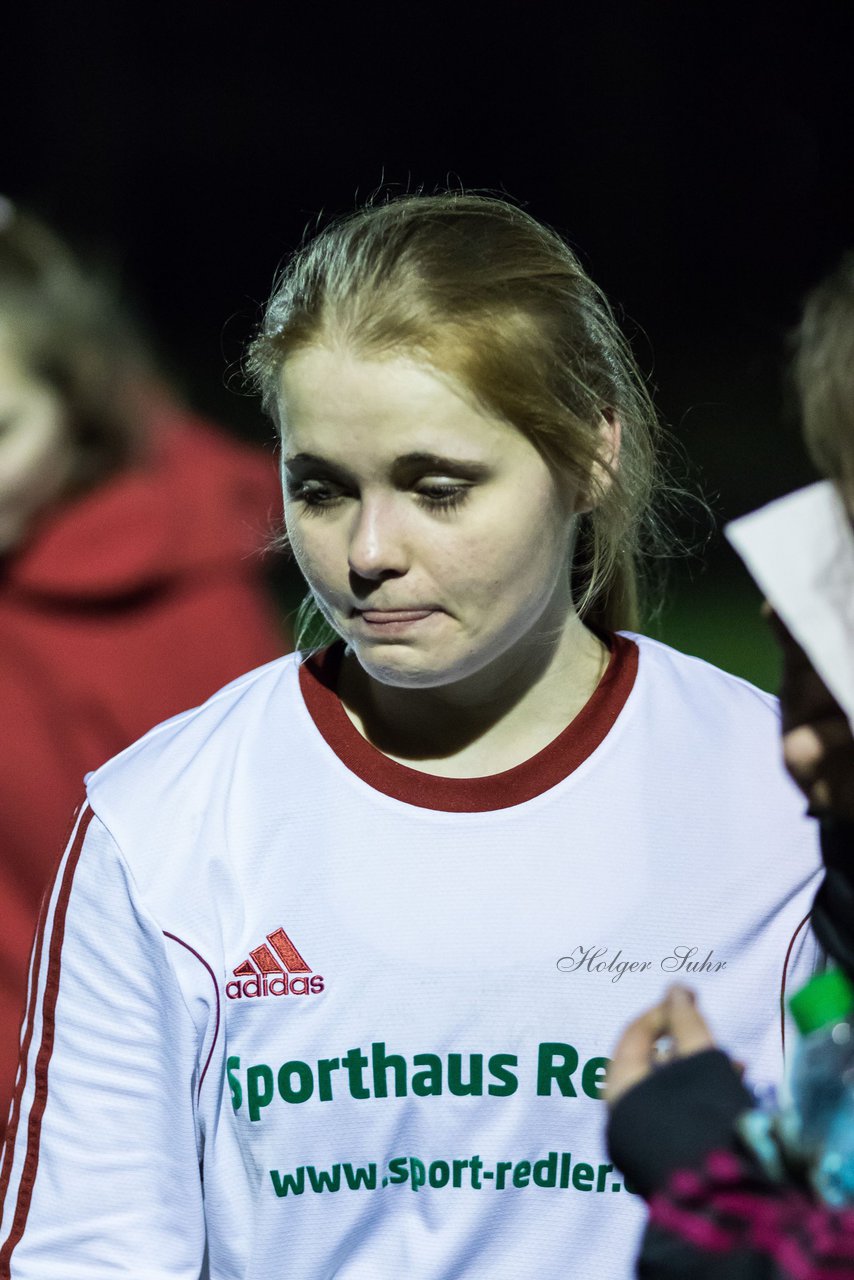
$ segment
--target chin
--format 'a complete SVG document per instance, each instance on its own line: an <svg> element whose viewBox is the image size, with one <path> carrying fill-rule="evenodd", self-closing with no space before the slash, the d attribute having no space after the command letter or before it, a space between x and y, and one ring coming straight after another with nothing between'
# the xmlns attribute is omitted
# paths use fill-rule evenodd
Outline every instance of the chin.
<svg viewBox="0 0 854 1280"><path fill-rule="evenodd" d="M459 678L457 671L443 664L438 668L427 661L423 655L414 652L401 645L395 647L391 653L387 652L381 656L371 651L370 647L351 646L359 664L370 678L384 685L411 689L440 687L452 683Z"/></svg>
<svg viewBox="0 0 854 1280"><path fill-rule="evenodd" d="M350 647L361 667L370 678L381 684L402 689L438 689L456 684L477 673L486 665L486 660L480 660L478 655L470 652L450 656L447 647L438 646L430 653L407 645L385 646L381 652L369 645L355 645L351 642Z"/></svg>

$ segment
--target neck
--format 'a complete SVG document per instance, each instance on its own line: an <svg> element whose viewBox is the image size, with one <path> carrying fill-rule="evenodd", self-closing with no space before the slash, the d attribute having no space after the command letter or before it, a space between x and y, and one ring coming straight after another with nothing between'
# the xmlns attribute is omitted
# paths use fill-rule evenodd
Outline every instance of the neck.
<svg viewBox="0 0 854 1280"><path fill-rule="evenodd" d="M387 756L417 769L447 776L474 776L500 772L530 758L560 734L591 697L608 662L607 648L571 610L561 626L552 631L538 631L525 646L518 646L466 679L434 688L412 689L381 684L367 675L351 653L344 657L338 691L350 719L362 735Z"/></svg>

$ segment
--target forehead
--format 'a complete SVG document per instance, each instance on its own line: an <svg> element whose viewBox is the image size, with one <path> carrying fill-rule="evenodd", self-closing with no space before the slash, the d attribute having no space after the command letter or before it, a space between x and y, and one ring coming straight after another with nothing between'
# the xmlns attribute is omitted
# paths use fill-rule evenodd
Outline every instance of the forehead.
<svg viewBox="0 0 854 1280"><path fill-rule="evenodd" d="M295 353L286 362L280 378L280 410L284 443L288 454L305 451L332 456L359 451L363 456L416 451L442 453L476 450L484 454L533 448L517 429L479 406L455 379L404 356L365 360L348 351L314 347Z"/></svg>

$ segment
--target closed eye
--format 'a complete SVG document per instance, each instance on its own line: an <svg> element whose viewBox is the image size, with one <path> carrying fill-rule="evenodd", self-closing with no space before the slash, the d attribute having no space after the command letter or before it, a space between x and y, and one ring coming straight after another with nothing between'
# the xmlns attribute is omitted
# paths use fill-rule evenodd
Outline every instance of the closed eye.
<svg viewBox="0 0 854 1280"><path fill-rule="evenodd" d="M306 480L295 482L287 481L287 491L289 498L301 502L309 509L329 508L342 499L343 494L340 488L326 481L317 481Z"/></svg>
<svg viewBox="0 0 854 1280"><path fill-rule="evenodd" d="M430 510L441 512L449 512L457 508L467 499L471 485L455 483L453 484L435 484L419 488L415 491L419 504Z"/></svg>
<svg viewBox="0 0 854 1280"><path fill-rule="evenodd" d="M305 480L287 482L288 498L303 504L309 511L319 512L332 509L348 495L345 489L327 480ZM422 482L419 487L413 487L411 491L421 508L438 513L449 512L459 507L467 498L471 485L458 482L426 485Z"/></svg>

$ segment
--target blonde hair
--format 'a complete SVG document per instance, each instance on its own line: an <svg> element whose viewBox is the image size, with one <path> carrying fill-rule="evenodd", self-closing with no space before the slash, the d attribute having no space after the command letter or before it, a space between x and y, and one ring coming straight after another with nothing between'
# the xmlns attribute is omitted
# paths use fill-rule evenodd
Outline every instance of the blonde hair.
<svg viewBox="0 0 854 1280"><path fill-rule="evenodd" d="M436 195L409 195L358 210L326 227L291 258L277 279L259 331L248 351L247 372L279 430L278 395L281 367L292 353L308 347L342 342L364 358L401 354L422 358L459 381L487 409L512 424L530 440L556 472L592 494L595 508L579 520L573 560L573 589L579 613L589 623L607 630L638 627L642 598L640 563L644 550L662 545L662 529L650 506L658 482L656 442L660 429L656 411L628 344L605 298L560 236L506 200L484 195L447 193ZM622 436L619 464L612 469L600 460L602 416L619 420ZM609 482L595 489L603 465Z"/></svg>
<svg viewBox="0 0 854 1280"><path fill-rule="evenodd" d="M136 458L143 449L144 424L138 401L138 387L153 374L146 350L109 281L82 261L55 231L38 218L0 196L0 340L34 377L52 387L61 397L69 424L75 457L71 491L86 490Z"/></svg>
<svg viewBox="0 0 854 1280"><path fill-rule="evenodd" d="M854 252L848 251L835 270L807 295L800 323L794 335L795 349L793 371L802 413L804 439L813 461L823 474L836 481L854 473Z"/></svg>

